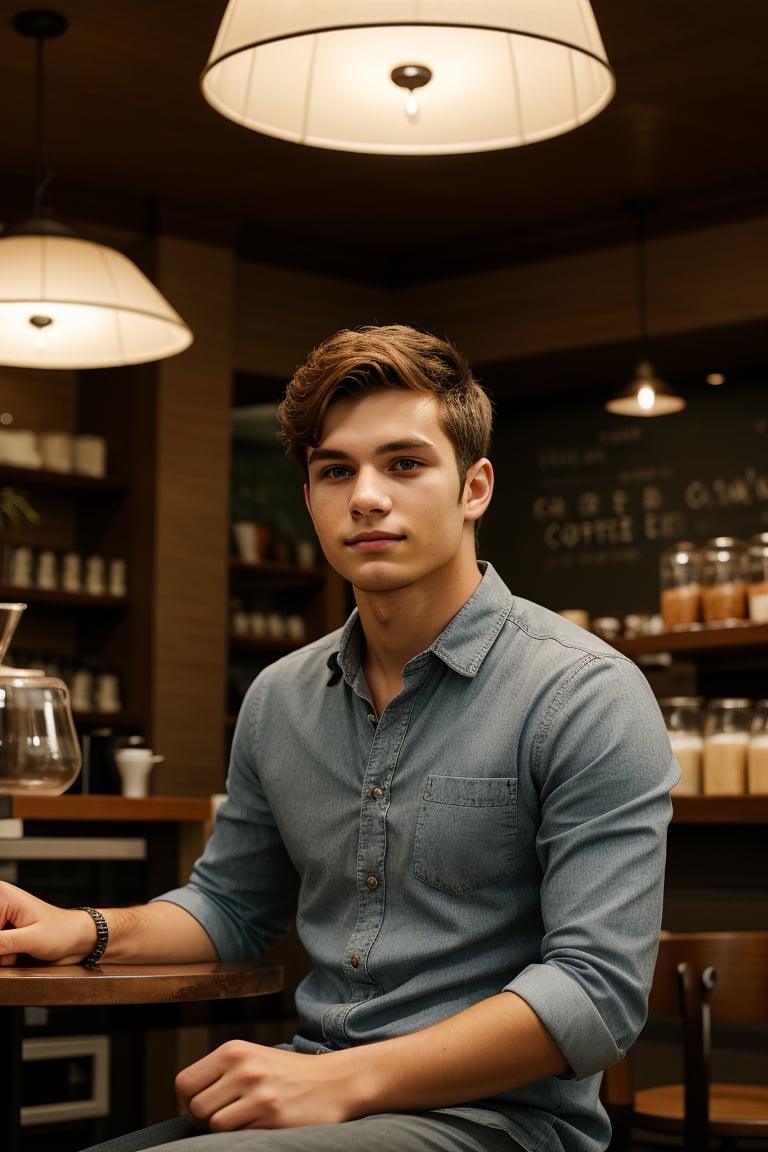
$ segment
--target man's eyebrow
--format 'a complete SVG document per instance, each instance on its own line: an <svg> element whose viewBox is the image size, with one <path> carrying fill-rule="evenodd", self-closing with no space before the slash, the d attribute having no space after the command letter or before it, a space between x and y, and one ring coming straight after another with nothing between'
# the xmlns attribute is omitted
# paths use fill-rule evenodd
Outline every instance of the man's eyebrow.
<svg viewBox="0 0 768 1152"><path fill-rule="evenodd" d="M434 447L433 441L425 438L410 438L385 443L376 447L375 453L378 457L396 452L412 450L421 450ZM308 457L308 464L323 460L347 460L351 458L348 452L331 447L322 447L318 446L311 451Z"/></svg>

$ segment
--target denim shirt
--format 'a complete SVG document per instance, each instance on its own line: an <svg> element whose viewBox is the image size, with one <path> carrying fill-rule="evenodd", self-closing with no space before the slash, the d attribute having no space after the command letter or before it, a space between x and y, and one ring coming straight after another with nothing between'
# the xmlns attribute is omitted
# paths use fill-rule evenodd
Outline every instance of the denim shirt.
<svg viewBox="0 0 768 1152"><path fill-rule="evenodd" d="M609 1125L598 1099L600 1070L621 1058L642 1027L660 928L669 790L679 776L659 710L644 676L630 660L556 614L512 595L490 565L482 565L483 578L475 593L428 649L411 659L403 670L403 689L376 720L361 666L361 632L356 611L342 629L281 659L261 672L246 693L234 736L226 800L219 810L213 834L187 885L161 897L183 906L204 926L222 960L259 959L293 921L314 967L296 991L301 1033L292 1042L297 1051L328 1051L413 1032L508 988L523 998L541 1018L570 1066L572 1073L448 1110L508 1130L526 1149L596 1152L608 1143Z"/></svg>

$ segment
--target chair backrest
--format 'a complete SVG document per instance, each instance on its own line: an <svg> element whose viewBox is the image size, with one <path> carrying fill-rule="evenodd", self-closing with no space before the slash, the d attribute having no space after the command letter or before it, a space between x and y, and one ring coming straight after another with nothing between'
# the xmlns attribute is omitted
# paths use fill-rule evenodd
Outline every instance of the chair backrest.
<svg viewBox="0 0 768 1152"><path fill-rule="evenodd" d="M728 932L662 933L649 1004L649 1015L679 1017L683 1050L685 1110L683 1133L685 1149L697 1150L708 1147L709 1094L712 1022L747 1023L768 1022L768 932ZM627 1062L606 1072L606 1098L613 1106L613 1114L624 1125L631 1124L633 1095Z"/></svg>
<svg viewBox="0 0 768 1152"><path fill-rule="evenodd" d="M660 939L659 952L649 1004L649 1012L664 1015L680 1015L684 1062L684 1092L685 1098L684 1147L695 1151L709 1145L709 1099L712 1021L736 1023L768 1022L768 932L736 932L663 933Z"/></svg>
<svg viewBox="0 0 768 1152"><path fill-rule="evenodd" d="M649 1004L649 1012L662 1015L678 1015L680 1011L678 966L685 963L699 979L710 967L715 970L715 984L707 998L713 1020L736 1023L768 1021L768 932L730 931L686 933L661 933L659 952Z"/></svg>

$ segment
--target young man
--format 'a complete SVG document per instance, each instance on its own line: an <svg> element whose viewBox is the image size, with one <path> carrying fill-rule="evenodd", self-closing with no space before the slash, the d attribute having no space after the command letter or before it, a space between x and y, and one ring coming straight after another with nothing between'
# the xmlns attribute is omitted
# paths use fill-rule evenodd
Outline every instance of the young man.
<svg viewBox="0 0 768 1152"><path fill-rule="evenodd" d="M175 1082L182 1102L200 1135L182 1121L104 1147L157 1148L173 1135L175 1149L257 1152L600 1151L610 1132L597 1096L601 1069L620 1059L643 1025L660 924L669 790L678 775L657 705L639 669L601 641L539 606L514 597L491 566L476 560L476 529L492 498L491 405L460 354L445 342L402 326L341 332L316 349L291 382L280 408L281 434L305 474L305 500L326 558L352 584L357 607L344 628L271 665L251 684L235 732L225 804L189 883L142 908L105 910L108 962L258 959L293 920L314 967L296 993L300 1030L289 1048L273 1049L233 1040L181 1072ZM55 909L5 885L0 892L0 954L28 953L43 960L79 962L94 948L94 924L87 912Z"/></svg>

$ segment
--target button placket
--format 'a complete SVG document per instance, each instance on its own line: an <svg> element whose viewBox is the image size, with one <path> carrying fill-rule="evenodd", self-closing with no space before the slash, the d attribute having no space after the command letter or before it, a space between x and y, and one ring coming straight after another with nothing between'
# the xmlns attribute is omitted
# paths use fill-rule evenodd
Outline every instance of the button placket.
<svg viewBox="0 0 768 1152"><path fill-rule="evenodd" d="M380 930L384 915L386 829L388 788L395 768L400 747L404 738L412 706L409 702L405 707L388 707L380 718L374 733L363 784L358 843L358 918L347 944L344 966L356 995L365 991L376 994L377 984L368 969L368 952Z"/></svg>

